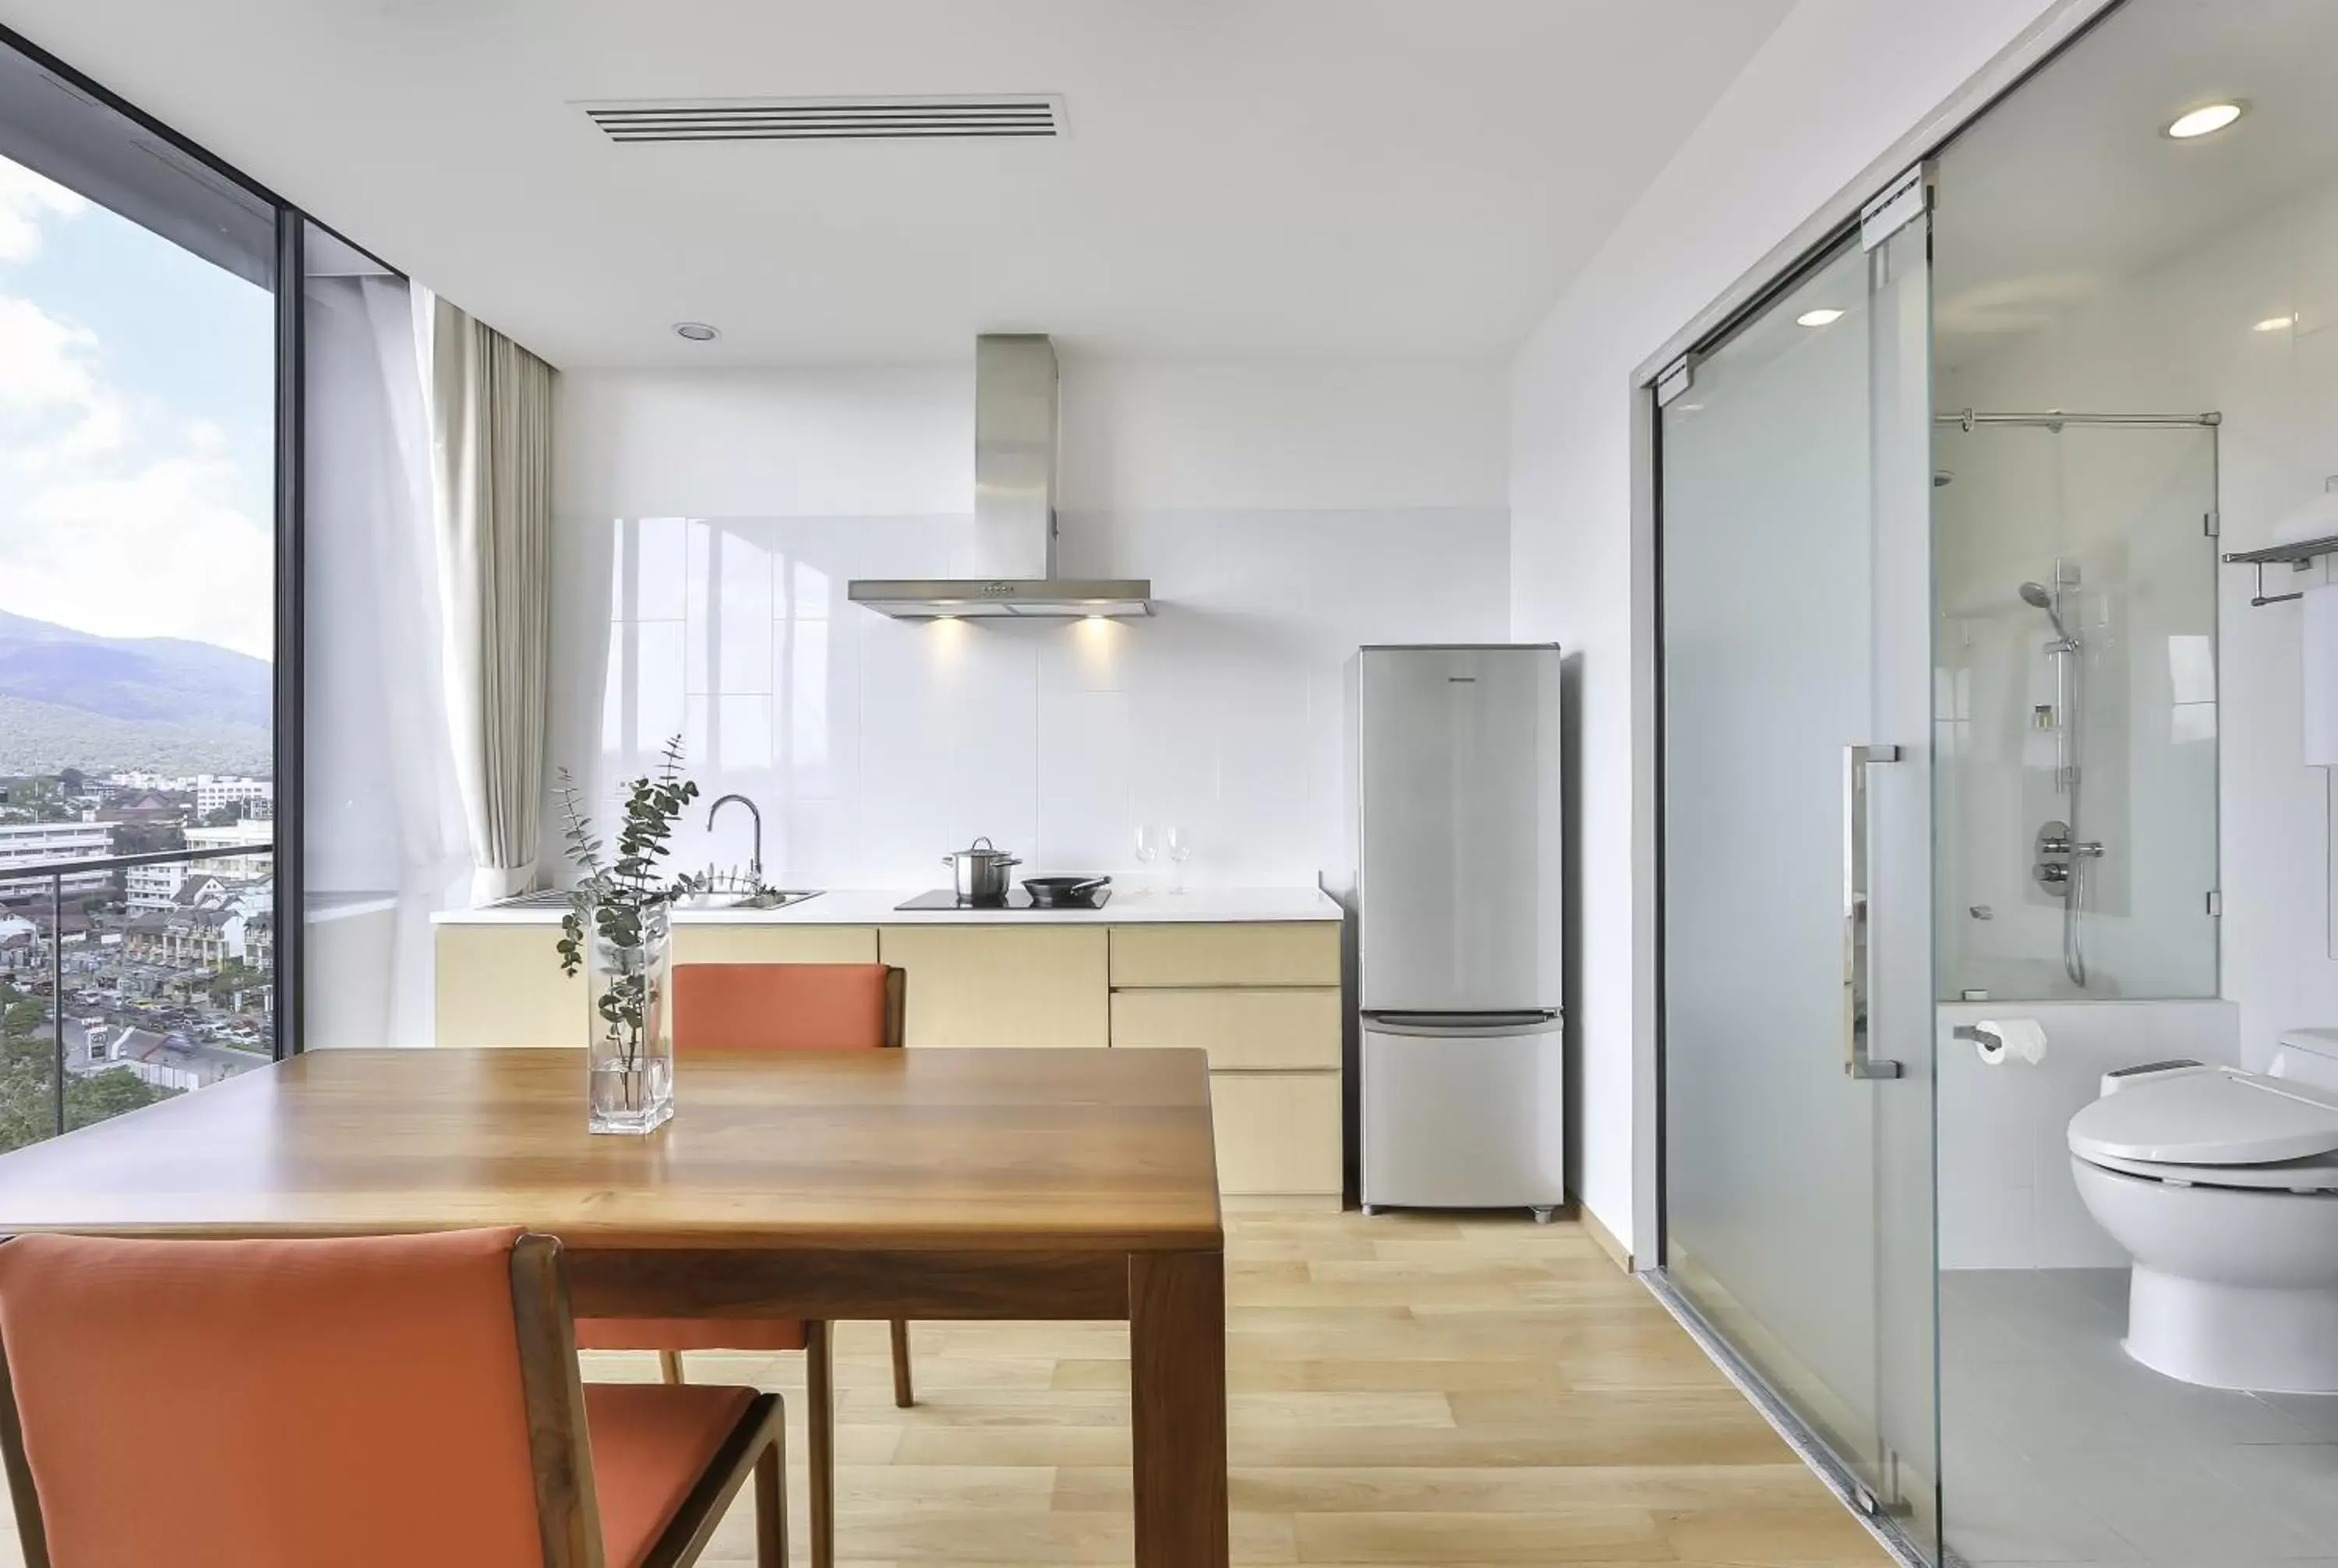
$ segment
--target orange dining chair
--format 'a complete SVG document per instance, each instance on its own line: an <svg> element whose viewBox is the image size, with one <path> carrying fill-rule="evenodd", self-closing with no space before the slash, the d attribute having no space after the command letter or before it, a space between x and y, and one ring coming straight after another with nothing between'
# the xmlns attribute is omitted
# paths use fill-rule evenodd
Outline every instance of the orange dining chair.
<svg viewBox="0 0 2338 1568"><path fill-rule="evenodd" d="M903 970L879 964L678 964L673 981L676 1054L899 1047L902 1044L905 999ZM828 1323L769 1319L584 1319L577 1323L577 1342L584 1349L657 1351L665 1383L682 1383L682 1353L689 1350L807 1351L806 1406L810 1557L814 1568L830 1568L833 1562L833 1397ZM895 1403L904 1408L914 1403L906 1321L889 1323Z"/></svg>
<svg viewBox="0 0 2338 1568"><path fill-rule="evenodd" d="M36 1235L0 1242L0 1446L27 1568L675 1568L697 1561L735 1493L753 1475L758 1568L784 1568L783 1427L778 1396L736 1387L582 1386L575 1355L565 1269L556 1240L506 1229L371 1238L271 1240L169 1240Z"/></svg>

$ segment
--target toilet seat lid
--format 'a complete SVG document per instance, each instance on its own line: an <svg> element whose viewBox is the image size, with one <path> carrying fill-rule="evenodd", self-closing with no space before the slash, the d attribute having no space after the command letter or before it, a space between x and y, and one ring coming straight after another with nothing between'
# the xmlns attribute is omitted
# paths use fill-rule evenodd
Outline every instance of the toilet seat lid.
<svg viewBox="0 0 2338 1568"><path fill-rule="evenodd" d="M2068 1148L2081 1158L2183 1165L2252 1165L2301 1160L2338 1150L2338 1098L2281 1080L2222 1069L2142 1083L2097 1100L2080 1110L2068 1123Z"/></svg>
<svg viewBox="0 0 2338 1568"><path fill-rule="evenodd" d="M2156 1162L2105 1155L2086 1159L2084 1162L2097 1168L2166 1182L2183 1183L2199 1187L2313 1194L2338 1192L2338 1152L2290 1161L2212 1166Z"/></svg>

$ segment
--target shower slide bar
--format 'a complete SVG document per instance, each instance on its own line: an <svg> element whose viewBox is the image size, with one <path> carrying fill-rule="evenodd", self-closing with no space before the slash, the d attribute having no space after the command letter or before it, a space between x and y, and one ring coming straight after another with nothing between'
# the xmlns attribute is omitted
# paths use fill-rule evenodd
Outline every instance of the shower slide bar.
<svg viewBox="0 0 2338 1568"><path fill-rule="evenodd" d="M1957 426L1968 431L1981 426L2030 426L2058 430L2067 425L2164 428L2213 426L2221 425L2222 413L2213 411L2194 415L2112 414L2078 413L2057 410L2038 412L1979 412L1970 408L1934 416L1936 425Z"/></svg>

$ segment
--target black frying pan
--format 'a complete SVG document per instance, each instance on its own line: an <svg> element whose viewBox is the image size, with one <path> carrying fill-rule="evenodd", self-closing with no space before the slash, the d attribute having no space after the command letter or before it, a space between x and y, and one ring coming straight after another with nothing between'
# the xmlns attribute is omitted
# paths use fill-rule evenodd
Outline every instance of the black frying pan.
<svg viewBox="0 0 2338 1568"><path fill-rule="evenodd" d="M1023 879L1022 886L1028 894L1035 907L1092 907L1095 906L1097 893L1111 883L1109 876L1053 876Z"/></svg>

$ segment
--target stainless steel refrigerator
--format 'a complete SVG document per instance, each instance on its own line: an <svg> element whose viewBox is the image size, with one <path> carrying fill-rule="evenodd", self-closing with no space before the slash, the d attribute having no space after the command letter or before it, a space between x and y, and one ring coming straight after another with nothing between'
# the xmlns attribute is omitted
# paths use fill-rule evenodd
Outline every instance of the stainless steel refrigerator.
<svg viewBox="0 0 2338 1568"><path fill-rule="evenodd" d="M1562 867L1560 652L1555 645L1366 646L1348 662L1346 799L1352 868L1348 893L1355 925L1360 1195L1365 1209L1529 1207L1543 1220L1564 1200L1565 1060L1562 1045Z"/></svg>

